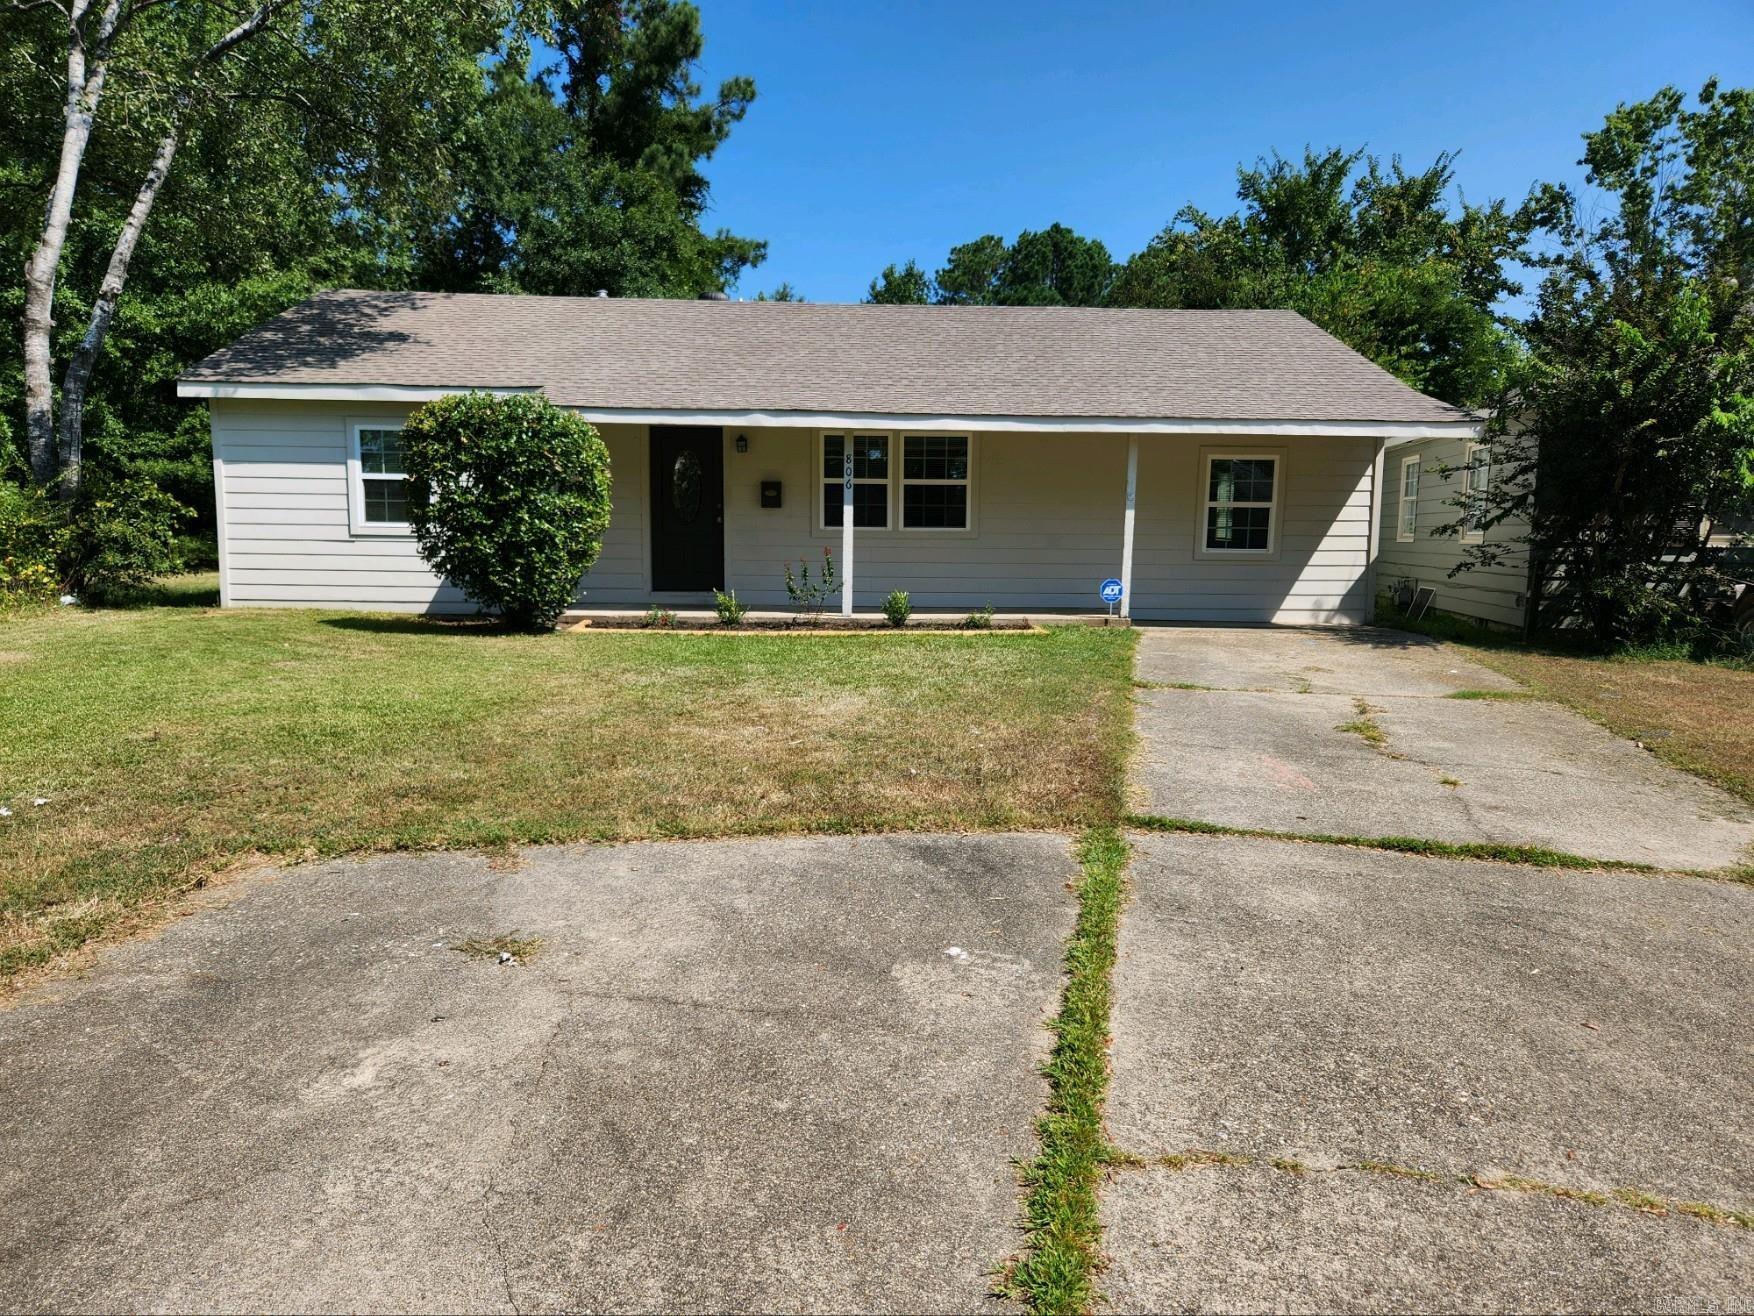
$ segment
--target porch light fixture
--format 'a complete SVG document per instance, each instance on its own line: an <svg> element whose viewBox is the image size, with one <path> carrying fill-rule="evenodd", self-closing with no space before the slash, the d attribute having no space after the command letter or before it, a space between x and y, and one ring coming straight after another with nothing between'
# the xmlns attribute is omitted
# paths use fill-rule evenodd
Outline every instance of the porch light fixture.
<svg viewBox="0 0 1754 1316"><path fill-rule="evenodd" d="M740 454L748 453L749 443L747 436L743 434L738 434L735 440L735 451Z"/></svg>

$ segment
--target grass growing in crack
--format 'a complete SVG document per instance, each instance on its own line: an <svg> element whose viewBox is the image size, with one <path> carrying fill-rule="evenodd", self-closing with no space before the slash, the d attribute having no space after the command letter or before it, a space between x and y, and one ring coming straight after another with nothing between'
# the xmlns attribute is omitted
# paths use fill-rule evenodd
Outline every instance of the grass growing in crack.
<svg viewBox="0 0 1754 1316"><path fill-rule="evenodd" d="M1050 1090L1047 1110L1038 1123L1039 1152L1021 1175L1026 1192L1023 1214L1028 1240L1025 1253L1000 1280L1001 1292L1045 1314L1086 1312L1094 1303L1100 1227L1096 1189L1113 1152L1102 1135L1101 1116L1109 1079L1107 1048L1118 922L1125 891L1126 841L1114 827L1097 827L1084 834L1078 853L1084 873L1078 888L1079 916L1065 955L1066 981L1060 1012L1052 1026L1057 1038L1045 1071Z"/></svg>
<svg viewBox="0 0 1754 1316"><path fill-rule="evenodd" d="M1543 697L1532 690L1494 690L1466 689L1451 692L1441 697L1448 699L1470 701L1517 701L1538 700Z"/></svg>
<svg viewBox="0 0 1754 1316"><path fill-rule="evenodd" d="M1158 832L1262 838L1349 846L1428 856L1493 861L1563 869L1657 872L1652 866L1624 861L1597 860L1536 846L1490 843L1451 843L1411 837L1367 837L1235 827L1199 821L1152 815L1128 815L1127 826Z"/></svg>
<svg viewBox="0 0 1754 1316"><path fill-rule="evenodd" d="M1379 710L1361 698L1354 701L1357 716L1353 720L1337 725L1336 730L1358 736L1374 748L1382 749L1386 746L1388 738L1384 730L1372 715Z"/></svg>
<svg viewBox="0 0 1754 1316"><path fill-rule="evenodd" d="M471 937L453 945L451 949L472 958L485 959L497 959L502 954L508 954L521 963L529 962L539 953L543 945L543 939L535 936L521 936L514 932L487 937Z"/></svg>
<svg viewBox="0 0 1754 1316"><path fill-rule="evenodd" d="M1489 1178L1481 1174L1446 1173L1380 1160L1363 1160L1318 1168L1293 1158L1271 1158L1199 1149L1164 1155L1148 1160L1116 1149L1110 1162L1140 1168L1154 1166L1178 1172L1205 1167L1269 1168L1290 1175L1362 1173L1434 1185L1543 1196L1598 1207L1620 1206L1654 1216L1667 1216L1671 1210L1706 1222L1743 1229L1754 1229L1754 1214L1703 1202L1671 1199L1628 1186L1603 1192L1514 1175Z"/></svg>

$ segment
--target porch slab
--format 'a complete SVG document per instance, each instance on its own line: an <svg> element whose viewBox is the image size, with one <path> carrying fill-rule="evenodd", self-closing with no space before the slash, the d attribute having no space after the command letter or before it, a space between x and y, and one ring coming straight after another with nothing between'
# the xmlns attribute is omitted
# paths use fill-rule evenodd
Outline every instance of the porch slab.
<svg viewBox="0 0 1754 1316"><path fill-rule="evenodd" d="M650 609L572 609L562 615L556 628L563 631L598 629L652 629L729 632L740 630L786 631L907 630L1025 630L1050 625L1129 625L1126 619L1103 614L1075 613L994 613L983 627L968 627L969 612L915 612L900 629L892 626L880 612L867 610L849 616L827 611L809 620L792 611L748 611L737 627L725 626L711 609L671 608L672 621L660 627L649 621Z"/></svg>

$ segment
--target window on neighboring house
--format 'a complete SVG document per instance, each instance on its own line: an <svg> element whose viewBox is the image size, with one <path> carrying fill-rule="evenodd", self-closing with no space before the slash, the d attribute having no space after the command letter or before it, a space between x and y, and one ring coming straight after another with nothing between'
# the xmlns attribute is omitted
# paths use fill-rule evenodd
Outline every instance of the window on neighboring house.
<svg viewBox="0 0 1754 1316"><path fill-rule="evenodd" d="M889 525L890 439L886 435L852 435L854 527L886 529ZM841 528L843 524L843 476L847 437L839 434L825 434L822 440L822 525L829 528Z"/></svg>
<svg viewBox="0 0 1754 1316"><path fill-rule="evenodd" d="M958 436L908 436L903 438L902 487L902 525L904 529L965 530L969 523L970 439Z"/></svg>
<svg viewBox="0 0 1754 1316"><path fill-rule="evenodd" d="M1464 540L1478 541L1483 538L1491 471L1490 448L1482 444L1470 444L1465 447L1463 469L1464 485L1461 536Z"/></svg>
<svg viewBox="0 0 1754 1316"><path fill-rule="evenodd" d="M1401 464L1398 531L1397 540L1410 541L1415 538L1417 523L1417 511L1421 457L1404 457Z"/></svg>
<svg viewBox="0 0 1754 1316"><path fill-rule="evenodd" d="M356 528L405 530L408 526L407 482L400 426L360 424L353 427L352 478L353 520Z"/></svg>
<svg viewBox="0 0 1754 1316"><path fill-rule="evenodd" d="M1248 454L1206 456L1203 543L1206 552L1225 554L1270 554L1275 546L1274 516L1278 489L1276 456Z"/></svg>

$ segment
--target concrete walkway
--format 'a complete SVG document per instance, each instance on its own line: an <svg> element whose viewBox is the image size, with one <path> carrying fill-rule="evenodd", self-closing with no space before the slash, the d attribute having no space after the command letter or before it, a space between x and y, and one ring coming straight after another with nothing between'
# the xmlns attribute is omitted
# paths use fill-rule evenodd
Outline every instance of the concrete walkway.
<svg viewBox="0 0 1754 1316"><path fill-rule="evenodd" d="M1140 691L1137 804L1144 812L1243 827L1347 836L1409 836L1452 842L1493 842L1543 846L1592 858L1639 862L1669 869L1716 869L1748 861L1754 846L1754 808L1657 760L1647 752L1555 704L1534 700L1457 699L1460 691L1517 692L1516 684L1431 640L1375 629L1325 631L1153 628L1141 633L1138 676L1156 687ZM1379 743L1344 727L1374 725Z"/></svg>
<svg viewBox="0 0 1754 1316"><path fill-rule="evenodd" d="M1056 1008L1075 866L1063 837L897 837L539 849L509 873L469 855L390 856L252 879L155 937L112 948L87 980L53 984L0 1018L0 1310L991 1310L990 1272L1021 1244L1014 1160L1032 1155L1048 1017ZM452 944L515 930L546 943L528 966L469 959Z"/></svg>
<svg viewBox="0 0 1754 1316"><path fill-rule="evenodd" d="M1754 1307L1754 1230L1700 1218L1712 1208L1754 1214L1754 1129L1743 1107L1754 1078L1754 888L1701 878L1551 870L1313 844L1228 837L1137 835L1117 966L1108 1136L1143 1163L1115 1171L1103 1194L1105 1289L1117 1311L1586 1310L1731 1311ZM1377 632L1152 631L1142 636L1141 677L1222 689L1153 689L1142 704L1139 792L1153 812L1296 831L1518 841L1662 862L1728 863L1748 835L1745 812L1558 708L1445 699L1447 692L1509 685L1444 648ZM1369 702L1399 760L1331 727ZM1446 812L1427 783L1439 771L1463 779L1471 810Z"/></svg>

